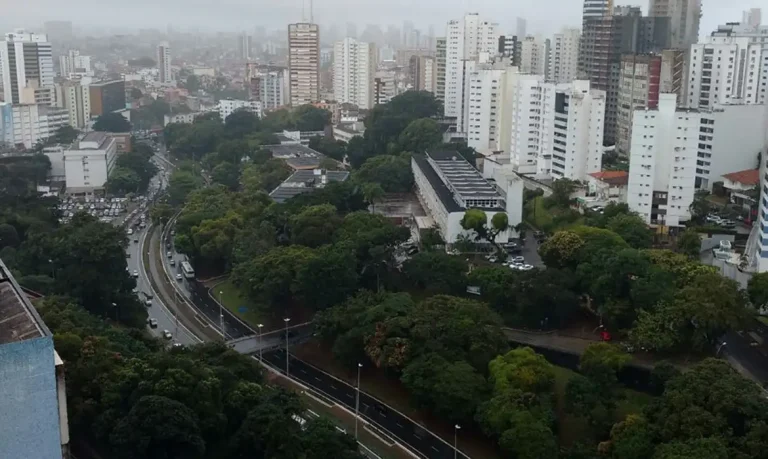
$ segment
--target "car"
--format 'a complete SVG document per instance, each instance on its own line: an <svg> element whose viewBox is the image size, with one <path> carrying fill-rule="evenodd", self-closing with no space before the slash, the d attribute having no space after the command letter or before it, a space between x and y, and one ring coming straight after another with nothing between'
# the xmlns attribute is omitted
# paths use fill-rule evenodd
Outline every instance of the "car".
<svg viewBox="0 0 768 459"><path fill-rule="evenodd" d="M172 243L168 242L166 244L166 249L170 249L171 248L171 244Z"/></svg>
<svg viewBox="0 0 768 459"><path fill-rule="evenodd" d="M705 219L707 223L720 223L722 220L722 218L716 215L712 214L708 214Z"/></svg>
<svg viewBox="0 0 768 459"><path fill-rule="evenodd" d="M145 299L145 303L144 301L146 307L151 307L152 305L152 299Z"/></svg>
<svg viewBox="0 0 768 459"><path fill-rule="evenodd" d="M172 347L175 348L179 348L183 347L183 344L179 343L180 342L176 342L172 344Z"/></svg>
<svg viewBox="0 0 768 459"><path fill-rule="evenodd" d="M132 274L134 278L138 278L139 276L138 270L133 270Z"/></svg>
<svg viewBox="0 0 768 459"><path fill-rule="evenodd" d="M719 225L724 228L735 228L736 225L734 221L726 219L722 219L721 221L720 219Z"/></svg>
<svg viewBox="0 0 768 459"><path fill-rule="evenodd" d="M492 256L488 258L488 261L491 263L496 263L498 261L497 257L493 256Z"/></svg>
<svg viewBox="0 0 768 459"><path fill-rule="evenodd" d="M522 264L526 261L525 260L523 256L514 256L516 257L512 257L511 261L516 264Z"/></svg>
<svg viewBox="0 0 768 459"><path fill-rule="evenodd" d="M126 258L129 258L130 260L131 256L130 252L126 252Z"/></svg>
<svg viewBox="0 0 768 459"><path fill-rule="evenodd" d="M138 238L134 238L133 241L134 243L138 243L139 241L139 239Z"/></svg>
<svg viewBox="0 0 768 459"><path fill-rule="evenodd" d="M172 335L170 331L166 329L167 330L163 330L163 337L168 340L172 339Z"/></svg>
<svg viewBox="0 0 768 459"><path fill-rule="evenodd" d="M138 294L138 290L139 289L135 288L133 290L132 288L132 293L134 294Z"/></svg>
<svg viewBox="0 0 768 459"><path fill-rule="evenodd" d="M178 273L177 273L175 277L177 281L178 280L182 280L183 278L182 274Z"/></svg>
<svg viewBox="0 0 768 459"><path fill-rule="evenodd" d="M176 264L174 259L171 259L170 261L170 265L173 266L177 265Z"/></svg>
<svg viewBox="0 0 768 459"><path fill-rule="evenodd" d="M522 264L524 265L520 265L518 269L522 271L529 271L534 269L534 266L529 264Z"/></svg>
<svg viewBox="0 0 768 459"><path fill-rule="evenodd" d="M158 324L158 323L157 319L153 318L149 318L148 321L148 325L152 328L157 328Z"/></svg>
<svg viewBox="0 0 768 459"><path fill-rule="evenodd" d="M168 251L166 255L169 259L173 257L173 253L170 251Z"/></svg>

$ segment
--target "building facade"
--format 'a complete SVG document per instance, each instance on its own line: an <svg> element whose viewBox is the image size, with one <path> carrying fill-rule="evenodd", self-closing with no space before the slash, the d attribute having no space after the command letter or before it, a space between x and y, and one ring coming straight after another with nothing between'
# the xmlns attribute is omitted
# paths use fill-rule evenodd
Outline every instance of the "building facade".
<svg viewBox="0 0 768 459"><path fill-rule="evenodd" d="M63 169L67 193L92 193L103 188L115 164L117 157L117 141L105 132L90 132L68 149L64 149L57 152L45 152L52 164L52 171Z"/></svg>
<svg viewBox="0 0 768 459"><path fill-rule="evenodd" d="M318 101L320 97L319 93L320 87L320 34L318 25L309 23L297 23L288 25L288 39L289 101L292 106L298 106Z"/></svg>
<svg viewBox="0 0 768 459"><path fill-rule="evenodd" d="M91 57L87 56L81 55L79 50L69 50L66 55L59 56L59 74L62 78L73 79L84 77L92 77L94 74L91 64Z"/></svg>
<svg viewBox="0 0 768 459"><path fill-rule="evenodd" d="M539 36L526 36L520 43L520 72L527 73L545 75L547 71L549 59L549 40L545 40Z"/></svg>
<svg viewBox="0 0 768 459"><path fill-rule="evenodd" d="M499 32L497 24L490 21L483 20L476 14L467 14L462 19L449 21L447 26L446 57L446 76L444 110L444 116L457 118L457 129L461 130L465 123L462 118L465 112L464 104L467 99L464 94L467 74L474 69L474 64L481 54L493 55L498 47Z"/></svg>
<svg viewBox="0 0 768 459"><path fill-rule="evenodd" d="M125 109L126 107L126 93L124 80L113 80L93 83L89 85L90 109L91 117L96 117L108 113Z"/></svg>
<svg viewBox="0 0 768 459"><path fill-rule="evenodd" d="M436 91L437 79L436 58L431 56L412 56L409 65L409 82L412 89L420 91L427 91L434 94Z"/></svg>
<svg viewBox="0 0 768 459"><path fill-rule="evenodd" d="M62 84L62 95L64 108L69 112L69 124L76 129L84 129L87 125L91 117L90 96L90 90L88 86L83 85L77 81L68 81Z"/></svg>
<svg viewBox="0 0 768 459"><path fill-rule="evenodd" d="M436 70L435 93L436 100L445 101L446 62L447 40L445 37L438 37L436 40L436 49L435 66Z"/></svg>
<svg viewBox="0 0 768 459"><path fill-rule="evenodd" d="M666 50L660 54L627 54L622 57L620 70L616 138L616 150L620 155L627 156L629 152L631 136L632 120L635 110L647 107L653 109L657 108L660 93L672 93L677 95L678 101L682 100L682 91L684 84L684 52L680 50Z"/></svg>
<svg viewBox="0 0 768 459"><path fill-rule="evenodd" d="M6 34L4 42L0 42L0 58L2 71L3 93L5 102L16 104L26 104L41 103L49 105L53 102L54 69L53 64L52 49L46 35L25 32L23 29L15 32Z"/></svg>
<svg viewBox="0 0 768 459"><path fill-rule="evenodd" d="M263 109L261 102L253 100L223 99L219 101L218 108L219 114L222 120L225 121L229 115L238 110L245 110L254 113L259 117L263 117Z"/></svg>
<svg viewBox="0 0 768 459"><path fill-rule="evenodd" d="M158 72L158 82L161 84L170 84L173 80L171 69L171 50L170 46L166 41L157 46L156 53L156 57Z"/></svg>
<svg viewBox="0 0 768 459"><path fill-rule="evenodd" d="M396 81L394 71L377 71L374 78L374 105L384 104L389 102L394 97L397 95Z"/></svg>
<svg viewBox="0 0 768 459"><path fill-rule="evenodd" d="M347 38L335 43L333 57L333 90L336 103L351 103L362 109L369 109L373 107L374 78L376 70L376 49L374 44L361 42L351 38Z"/></svg>
<svg viewBox="0 0 768 459"><path fill-rule="evenodd" d="M734 103L754 103L765 104L768 100L765 86L768 81L768 41L757 43L750 36L718 35L707 37L705 43L691 45L688 84L688 106L692 108L709 108L718 105Z"/></svg>
<svg viewBox="0 0 768 459"><path fill-rule="evenodd" d="M248 63L246 66L246 79L248 83L248 91L249 99L261 102L264 110L273 110L288 105L288 90L287 86L288 78L288 69L285 67Z"/></svg>
<svg viewBox="0 0 768 459"><path fill-rule="evenodd" d="M21 104L17 105L5 104L2 109L5 128L5 141L12 145L22 145L28 149L33 148L37 143L45 140L54 135L58 128L69 125L70 118L67 110L36 104Z"/></svg>
<svg viewBox="0 0 768 459"><path fill-rule="evenodd" d="M648 224L660 228L662 232L669 228L679 227L691 217L689 207L693 201L695 190L699 128L701 124L701 115L697 110L676 109L676 96L672 94L660 94L658 108L654 110L636 110L633 119L627 203L630 209L638 214Z"/></svg>
<svg viewBox="0 0 768 459"><path fill-rule="evenodd" d="M581 34L581 30L577 28L563 28L560 32L554 35L550 45L548 65L546 76L546 80L557 84L569 83L577 79L578 69L579 47Z"/></svg>
<svg viewBox="0 0 768 459"><path fill-rule="evenodd" d="M668 47L673 48L687 50L698 41L699 28L702 11L702 0L650 0L649 7L649 17L668 17L670 20L670 26L671 40Z"/></svg>

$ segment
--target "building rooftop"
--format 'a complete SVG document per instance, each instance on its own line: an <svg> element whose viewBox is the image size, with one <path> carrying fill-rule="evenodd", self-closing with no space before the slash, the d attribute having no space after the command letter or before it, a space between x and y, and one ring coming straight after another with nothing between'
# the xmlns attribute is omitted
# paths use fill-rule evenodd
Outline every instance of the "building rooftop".
<svg viewBox="0 0 768 459"><path fill-rule="evenodd" d="M310 170L318 168L321 160L325 158L324 155L308 147L298 144L291 144L289 145L275 145L265 146L266 149L270 150L275 158L282 159L294 170Z"/></svg>
<svg viewBox="0 0 768 459"><path fill-rule="evenodd" d="M328 171L317 169L312 170L298 170L288 178L280 185L270 193L270 197L277 203L281 203L286 201L293 197L303 193L310 192L316 189L324 187L328 183L345 181L350 175L348 171Z"/></svg>
<svg viewBox="0 0 768 459"><path fill-rule="evenodd" d="M430 163L452 194L459 198L460 204L469 200L494 200L502 198L495 187L484 178L477 169L473 166L456 151L435 151L426 153Z"/></svg>
<svg viewBox="0 0 768 459"><path fill-rule="evenodd" d="M603 171L599 172L591 173L589 175L596 179L606 183L612 186L620 186L628 184L629 173L625 171Z"/></svg>
<svg viewBox="0 0 768 459"><path fill-rule="evenodd" d="M22 341L52 335L29 300L27 295L13 278L4 263L0 259L0 344Z"/></svg>
<svg viewBox="0 0 768 459"><path fill-rule="evenodd" d="M748 169L750 170L745 170L731 173L723 175L723 179L724 178L733 182L739 183L745 185L758 185L760 181L759 169Z"/></svg>
<svg viewBox="0 0 768 459"><path fill-rule="evenodd" d="M94 144L98 148L108 141L109 137L108 133L97 131L86 133L86 135L79 141L79 149L93 148Z"/></svg>

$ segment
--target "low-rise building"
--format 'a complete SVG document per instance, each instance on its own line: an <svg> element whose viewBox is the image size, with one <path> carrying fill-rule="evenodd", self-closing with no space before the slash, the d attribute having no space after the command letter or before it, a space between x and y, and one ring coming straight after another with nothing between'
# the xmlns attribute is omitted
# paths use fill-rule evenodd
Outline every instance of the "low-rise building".
<svg viewBox="0 0 768 459"><path fill-rule="evenodd" d="M722 175L723 187L727 194L730 203L749 208L756 203L756 198L760 195L759 191L755 192L758 188L760 184L760 178L759 169L749 169Z"/></svg>
<svg viewBox="0 0 768 459"><path fill-rule="evenodd" d="M27 296L4 263L0 259L0 458L69 458L69 440L64 363L55 350L53 335L37 312Z"/></svg>
<svg viewBox="0 0 768 459"><path fill-rule="evenodd" d="M604 205L611 202L618 203L626 203L629 177L629 172L625 171L602 171L588 174L587 182L588 190L588 197L593 199L599 205Z"/></svg>
<svg viewBox="0 0 768 459"><path fill-rule="evenodd" d="M324 187L331 182L341 182L347 180L350 173L347 171L330 171L322 169L309 169L307 170L298 170L271 192L270 196L275 202L280 203L284 202L300 194L311 192Z"/></svg>
<svg viewBox="0 0 768 459"><path fill-rule="evenodd" d="M59 177L63 170L63 175L67 192L74 194L87 194L103 189L109 175L114 167L117 156L117 141L106 132L91 132L68 148L50 148L43 151L51 162L51 178Z"/></svg>
<svg viewBox="0 0 768 459"><path fill-rule="evenodd" d="M498 234L495 243L504 243L517 234L512 228L522 221L522 206L523 182L517 177L506 179L504 183L498 184L485 179L481 174L456 151L432 151L422 155L413 155L412 160L412 168L419 200L425 210L438 227L445 241L450 245L455 243L462 237L474 238L473 234L463 229L461 222L466 211L470 209L479 209L485 211L488 219L487 224L490 228L493 216L498 213L507 213L510 228Z"/></svg>
<svg viewBox="0 0 768 459"><path fill-rule="evenodd" d="M256 114L259 118L263 116L263 107L261 101L251 100L223 99L219 101L218 110L221 118L224 122L228 116L234 112L241 109L249 111Z"/></svg>
<svg viewBox="0 0 768 459"><path fill-rule="evenodd" d="M333 135L334 139L347 143L354 137L362 137L365 131L365 127L363 121L357 121L352 123L341 123L333 126Z"/></svg>
<svg viewBox="0 0 768 459"><path fill-rule="evenodd" d="M171 114L164 115L164 126L167 126L168 124L175 123L192 124L197 117L202 115L206 112L192 112L190 113L177 114L169 115Z"/></svg>

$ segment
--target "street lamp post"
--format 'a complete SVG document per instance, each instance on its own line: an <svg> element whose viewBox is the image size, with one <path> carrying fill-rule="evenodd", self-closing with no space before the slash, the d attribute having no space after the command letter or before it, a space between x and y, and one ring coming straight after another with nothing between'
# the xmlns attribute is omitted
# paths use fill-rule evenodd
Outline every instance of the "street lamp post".
<svg viewBox="0 0 768 459"><path fill-rule="evenodd" d="M289 355L288 330L288 323L289 323L291 319L289 318L284 318L285 328L285 335L286 365L286 376L289 376Z"/></svg>
<svg viewBox="0 0 768 459"><path fill-rule="evenodd" d="M55 271L55 267L54 263L52 259L49 259L48 261L51 266L51 269L52 277L55 281L56 276Z"/></svg>
<svg viewBox="0 0 768 459"><path fill-rule="evenodd" d="M359 410L360 388L360 379L362 364L358 362L357 381L356 393L355 414L355 439L359 438L358 437L358 428Z"/></svg>
<svg viewBox="0 0 768 459"><path fill-rule="evenodd" d="M116 322L119 321L119 317L118 319L119 314L119 310L117 304L114 302L111 303L112 306L115 310L115 318Z"/></svg>
<svg viewBox="0 0 768 459"><path fill-rule="evenodd" d="M457 424L455 424L454 435L454 459L458 458L457 457L457 434L461 427Z"/></svg>
<svg viewBox="0 0 768 459"><path fill-rule="evenodd" d="M223 291L220 290L218 293L219 293L220 318L220 327L224 341L226 341L226 335L224 327L223 318L223 308L222 297Z"/></svg>
<svg viewBox="0 0 768 459"><path fill-rule="evenodd" d="M714 357L719 357L719 355L721 351L721 349L727 345L727 344L724 340L717 348L716 352L716 356Z"/></svg>
<svg viewBox="0 0 768 459"><path fill-rule="evenodd" d="M259 333L259 359L260 363L263 362L262 355L262 329L264 325L260 323L257 326Z"/></svg>

